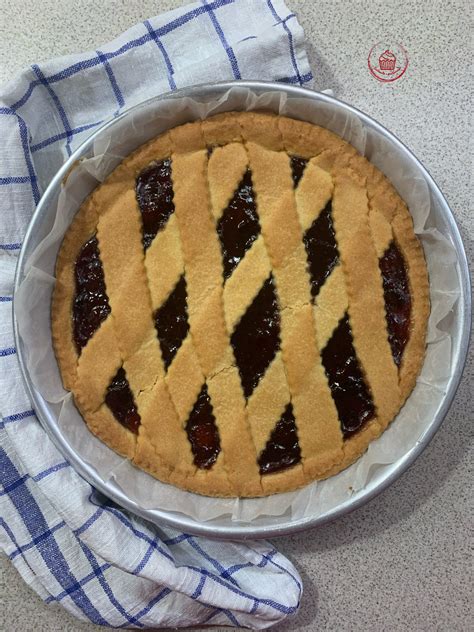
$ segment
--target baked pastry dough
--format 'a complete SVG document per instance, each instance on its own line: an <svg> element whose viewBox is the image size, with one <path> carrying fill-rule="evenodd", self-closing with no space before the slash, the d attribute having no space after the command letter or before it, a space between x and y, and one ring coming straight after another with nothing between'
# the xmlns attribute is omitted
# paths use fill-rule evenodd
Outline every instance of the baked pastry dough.
<svg viewBox="0 0 474 632"><path fill-rule="evenodd" d="M70 390L90 430L106 444L160 480L205 495L250 497L295 489L315 479L332 476L356 460L393 419L414 386L424 358L430 292L425 261L407 207L384 175L338 136L316 125L270 114L231 112L174 128L135 151L86 199L66 234L58 256L52 310L53 342L65 388Z"/></svg>

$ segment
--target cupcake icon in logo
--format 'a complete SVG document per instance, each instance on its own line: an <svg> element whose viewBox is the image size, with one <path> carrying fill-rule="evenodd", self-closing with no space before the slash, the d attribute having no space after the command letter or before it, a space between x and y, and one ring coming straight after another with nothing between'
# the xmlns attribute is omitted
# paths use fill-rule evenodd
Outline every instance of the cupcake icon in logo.
<svg viewBox="0 0 474 632"><path fill-rule="evenodd" d="M396 57L390 50L385 50L383 54L379 58L379 66L381 70L388 71L395 71Z"/></svg>
<svg viewBox="0 0 474 632"><path fill-rule="evenodd" d="M392 82L402 77L406 70L408 65L408 56L406 51L401 44L383 42L379 42L371 48L368 58L368 64L369 70L373 77L382 82Z"/></svg>

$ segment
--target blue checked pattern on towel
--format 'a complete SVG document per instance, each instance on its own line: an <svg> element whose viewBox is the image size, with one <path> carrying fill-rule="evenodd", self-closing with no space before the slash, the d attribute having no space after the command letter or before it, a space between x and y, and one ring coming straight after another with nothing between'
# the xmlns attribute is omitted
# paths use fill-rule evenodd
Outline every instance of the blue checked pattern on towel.
<svg viewBox="0 0 474 632"><path fill-rule="evenodd" d="M282 0L205 0L142 22L95 51L32 65L0 91L0 381L0 545L30 586L47 602L59 602L78 618L113 627L187 626L201 623L265 628L297 610L302 590L301 580L291 563L266 542L226 543L210 541L146 523L114 505L78 476L51 443L37 421L21 382L11 326L12 290L16 259L28 221L49 180L72 151L102 122L147 97L195 83L231 79L269 79L304 85L312 79L303 44L303 31Z"/></svg>

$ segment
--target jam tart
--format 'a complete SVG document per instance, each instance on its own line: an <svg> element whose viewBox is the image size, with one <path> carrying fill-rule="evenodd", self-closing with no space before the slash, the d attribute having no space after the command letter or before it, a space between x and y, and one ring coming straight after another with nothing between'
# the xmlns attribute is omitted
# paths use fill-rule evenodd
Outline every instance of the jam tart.
<svg viewBox="0 0 474 632"><path fill-rule="evenodd" d="M424 359L426 326L429 313L429 284L424 256L407 207L385 176L348 144L329 131L309 123L265 113L232 112L176 127L136 150L84 202L66 234L58 256L52 308L53 342L62 377L90 430L106 444L160 480L204 495L254 497L295 489L314 480L332 476L354 462L389 425L412 390Z"/></svg>

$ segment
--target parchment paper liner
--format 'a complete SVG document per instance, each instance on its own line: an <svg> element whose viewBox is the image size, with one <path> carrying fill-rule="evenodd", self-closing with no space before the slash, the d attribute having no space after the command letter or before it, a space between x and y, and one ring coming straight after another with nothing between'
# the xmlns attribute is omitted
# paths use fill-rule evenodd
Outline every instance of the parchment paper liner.
<svg viewBox="0 0 474 632"><path fill-rule="evenodd" d="M259 96L239 85L212 102L203 103L188 97L167 99L149 104L133 112L95 140L91 157L81 160L69 175L59 195L57 212L51 232L36 248L24 267L26 275L16 295L15 311L20 333L26 347L26 361L34 386L57 411L57 422L65 438L85 462L92 465L105 483L113 478L127 496L144 509L158 509L182 513L201 522L228 515L230 521L250 523L261 516L285 516L291 520L312 517L334 508L366 485L380 468L395 462L416 445L442 400L452 370L450 329L453 325L452 309L460 294L456 271L457 253L450 241L438 231L434 215L430 210L430 197L427 183L418 168L414 168L389 140L365 126L360 117L329 104L307 99L289 97L284 91L263 93ZM431 290L431 312L428 329L426 359L416 387L396 419L380 438L371 444L365 454L351 467L325 481L317 481L300 490L259 499L219 499L200 496L160 482L133 466L92 435L74 405L72 396L63 389L52 346L50 328L50 308L55 259L64 234L82 201L124 157L147 140L176 125L223 111L265 109L318 124L335 132L354 146L389 177L409 207L414 219L415 230L422 242L429 270Z"/></svg>

